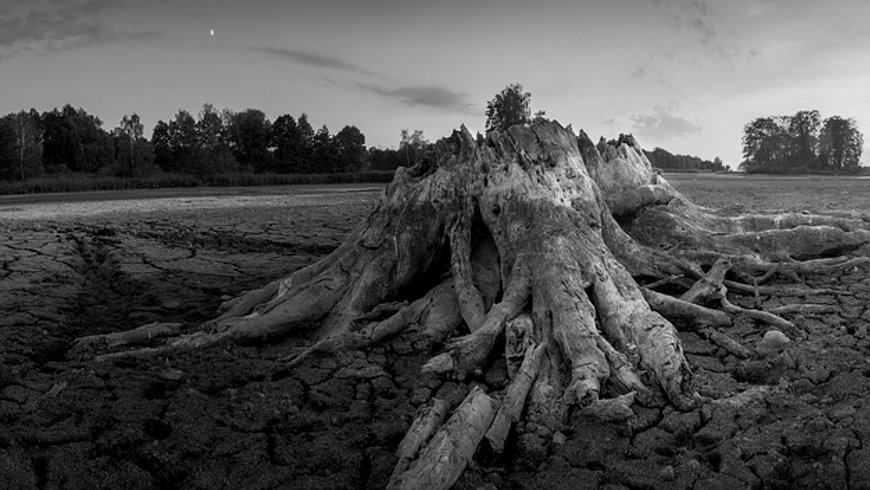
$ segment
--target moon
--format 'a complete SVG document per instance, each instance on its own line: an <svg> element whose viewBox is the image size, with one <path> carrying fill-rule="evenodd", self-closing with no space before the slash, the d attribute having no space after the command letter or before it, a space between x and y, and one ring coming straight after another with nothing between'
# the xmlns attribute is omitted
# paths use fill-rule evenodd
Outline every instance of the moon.
<svg viewBox="0 0 870 490"><path fill-rule="evenodd" d="M210 36L214 36L215 35L215 31L214 29L210 29Z"/></svg>

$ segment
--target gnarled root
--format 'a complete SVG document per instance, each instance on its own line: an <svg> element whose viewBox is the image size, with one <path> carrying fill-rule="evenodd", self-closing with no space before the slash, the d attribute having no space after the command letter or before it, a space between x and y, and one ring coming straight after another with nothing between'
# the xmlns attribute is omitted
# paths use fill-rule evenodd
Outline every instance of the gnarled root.
<svg viewBox="0 0 870 490"><path fill-rule="evenodd" d="M474 387L446 423L436 434L420 453L419 457L406 471L390 482L387 488L394 489L417 489L428 490L449 489L461 475L492 422L497 410L497 402L483 391L480 387Z"/></svg>

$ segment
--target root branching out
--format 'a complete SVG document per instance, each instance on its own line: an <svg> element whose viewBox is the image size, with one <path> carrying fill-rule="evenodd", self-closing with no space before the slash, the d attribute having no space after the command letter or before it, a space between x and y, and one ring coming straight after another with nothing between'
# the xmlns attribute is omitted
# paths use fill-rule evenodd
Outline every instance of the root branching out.
<svg viewBox="0 0 870 490"><path fill-rule="evenodd" d="M365 348L397 334L413 331L444 347L422 369L461 380L482 373L496 353L504 352L512 379L504 391L490 394L476 387L457 408L435 399L421 412L398 449L399 462L390 484L395 488L449 488L481 447L489 455L500 455L512 429L557 433L572 412L605 420L622 420L632 415L632 405L660 403L663 397L679 409L691 409L698 401L676 328L690 329L740 359L753 354L727 332L738 318L801 336L801 326L784 317L821 311L826 305L794 304L763 312L758 298L776 291L799 297L834 291L809 287L804 278L866 266L870 233L864 220L801 214L730 216L692 204L653 171L637 142L630 135L594 145L582 131L579 136L548 121L492 134L480 145L465 128L437 144L437 155L409 169L400 169L371 215L340 247L319 262L224 304L223 315L194 331L179 334L177 326L155 326L79 341L80 351L109 350L104 356L153 355L227 343L259 343L295 334L314 339L308 348L283 358L291 366L319 353ZM120 350L157 335L170 335L164 346ZM755 299L752 307L742 306L747 295Z"/></svg>

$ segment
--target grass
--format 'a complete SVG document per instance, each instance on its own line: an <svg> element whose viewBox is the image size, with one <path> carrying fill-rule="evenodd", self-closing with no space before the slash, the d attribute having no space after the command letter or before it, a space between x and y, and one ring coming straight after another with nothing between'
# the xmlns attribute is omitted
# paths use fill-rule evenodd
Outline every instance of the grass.
<svg viewBox="0 0 870 490"><path fill-rule="evenodd" d="M114 190L171 188L186 187L222 187L321 184L364 183L387 183L393 180L394 171L367 171L356 173L315 174L275 174L267 173L261 174L239 173L196 176L181 174L163 173L145 177L125 178L87 174L62 174L36 178L15 182L0 182L0 195L75 192Z"/></svg>

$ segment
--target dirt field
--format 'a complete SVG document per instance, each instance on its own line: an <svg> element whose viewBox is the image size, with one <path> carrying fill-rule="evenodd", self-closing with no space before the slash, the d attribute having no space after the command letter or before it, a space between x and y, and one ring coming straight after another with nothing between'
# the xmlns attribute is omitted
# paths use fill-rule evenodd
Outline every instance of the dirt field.
<svg viewBox="0 0 870 490"><path fill-rule="evenodd" d="M84 197L0 201L0 470L0 489L94 489L383 488L395 462L392 452L408 428L417 406L434 394L457 403L471 386L421 375L418 368L430 355L411 339L401 337L365 352L312 358L291 370L275 360L306 344L305 339L291 339L265 348L230 346L153 359L93 363L67 358L69 343L75 337L130 328L153 321L180 321L190 328L213 316L221 299L262 284L326 255L368 211L379 194L361 188L231 191L217 197L199 194L144 195L93 202ZM762 308L804 301L832 306L828 312L792 318L800 327L789 349L777 356L737 359L692 333L680 334L702 395L719 399L745 391L758 395L745 409L710 404L684 414L667 407L635 407L636 416L621 424L604 424L575 417L564 431L567 441L551 444L548 454L514 451L507 459L465 471L458 488L870 488L870 342L868 338L870 283L866 269L852 269L837 277L805 277L807 284L836 291L809 297L761 297ZM669 180L697 203L743 211L808 210L831 213L870 210L870 180L826 179L776 179L674 175ZM767 328L742 319L729 333L752 349ZM497 390L508 382L503 364L498 360L485 377L472 382ZM733 302L751 306L753 297L733 296Z"/></svg>

